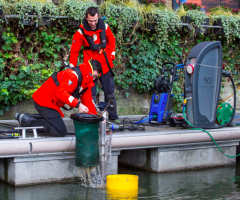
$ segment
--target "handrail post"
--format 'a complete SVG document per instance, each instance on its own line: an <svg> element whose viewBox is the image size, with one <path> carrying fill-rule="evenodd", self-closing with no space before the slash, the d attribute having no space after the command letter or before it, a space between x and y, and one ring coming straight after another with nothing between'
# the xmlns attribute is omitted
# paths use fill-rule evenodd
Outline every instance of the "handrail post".
<svg viewBox="0 0 240 200"><path fill-rule="evenodd" d="M104 120L100 122L100 126L99 143L100 160L100 167L102 179L105 184L106 182L106 112L102 111L99 113L101 114L103 113Z"/></svg>

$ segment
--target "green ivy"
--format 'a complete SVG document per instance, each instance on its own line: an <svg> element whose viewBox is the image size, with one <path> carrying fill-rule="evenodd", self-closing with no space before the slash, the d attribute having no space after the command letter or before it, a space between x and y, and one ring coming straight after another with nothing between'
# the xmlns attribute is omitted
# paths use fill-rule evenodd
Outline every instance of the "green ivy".
<svg viewBox="0 0 240 200"><path fill-rule="evenodd" d="M160 53L160 48L157 44L153 43L152 42L147 36L148 35L144 35L142 40L137 43L138 44L132 45L131 44L131 48L124 48L127 50L122 53L126 56L125 62L126 68L124 72L120 75L116 77L117 83L125 89L128 89L130 85L131 86L141 92L143 92L150 91L153 87L153 83L156 77L159 73L159 62L160 56L159 51Z"/></svg>
<svg viewBox="0 0 240 200"><path fill-rule="evenodd" d="M115 67L113 68L116 72L115 81L117 85L124 89L131 87L142 93L148 92L153 93L153 85L154 81L161 71L163 63L168 62L179 63L186 62L188 54L193 47L197 44L204 41L221 41L222 45L224 64L228 70L235 74L239 71L240 55L239 47L240 35L240 20L237 15L231 16L206 16L203 12L197 11L188 11L186 15L192 17L191 30L187 29L182 30L178 13L166 7L143 6L139 6L136 2L111 0L99 6L101 16L106 16L105 22L109 25L116 39L116 59L114 62ZM62 1L60 5L56 6L52 4L28 0L18 1L14 4L8 3L2 0L4 10L4 14L18 14L20 18L8 18L8 24L2 21L2 33L1 38L3 42L0 48L0 110L8 110L11 105L15 105L20 101L31 98L35 90L54 72L59 70L64 61L68 61L70 48L73 35L78 29L78 27L68 25L68 19L81 21L85 14L86 9L90 6L96 6L93 2L74 0L70 0ZM27 13L31 10L40 17L51 15L69 16L69 19L52 17L55 19L50 26L39 25L38 27L21 24L23 18L29 19ZM173 89L174 111L181 112L182 98L182 94L184 90L184 73L180 72L178 81L174 83ZM214 34L211 28L207 33L201 34L195 34L196 27L202 29L202 24L207 17L210 17L211 24L220 19L222 23L225 35ZM79 54L79 62L81 62L83 57L82 53ZM236 83L239 82L237 76L235 76ZM21 40L16 38L21 36ZM21 26L17 27L20 22ZM130 95L126 92L126 96Z"/></svg>
<svg viewBox="0 0 240 200"><path fill-rule="evenodd" d="M30 65L28 66L22 66L20 67L17 75L12 74L8 77L5 77L3 82L1 82L1 89L0 98L1 102L0 106L0 110L5 110L5 108L8 112L10 106L12 105L16 105L19 101L23 101L25 99L31 99L33 94L39 86L39 79L41 78L35 70L39 68L35 65Z"/></svg>
<svg viewBox="0 0 240 200"><path fill-rule="evenodd" d="M10 28L7 28L7 32L3 32L2 38L4 41L4 45L3 43L2 48L4 51L11 50L12 50L11 44L12 45L14 43L18 43L18 41L16 37L15 37L13 33L10 32Z"/></svg>
<svg viewBox="0 0 240 200"><path fill-rule="evenodd" d="M62 39L56 35L58 34L56 33L52 33L51 29L49 34L45 31L40 32L40 34L37 30L36 35L36 40L42 43L43 43L43 47L41 48L40 53L47 55L45 56L51 59L49 60L53 62L58 59L58 54L60 51L62 47L61 42Z"/></svg>

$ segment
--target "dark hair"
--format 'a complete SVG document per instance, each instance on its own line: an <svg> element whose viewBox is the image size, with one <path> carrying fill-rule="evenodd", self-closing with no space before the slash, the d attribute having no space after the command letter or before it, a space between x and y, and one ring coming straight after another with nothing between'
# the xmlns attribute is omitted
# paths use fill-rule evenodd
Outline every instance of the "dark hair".
<svg viewBox="0 0 240 200"><path fill-rule="evenodd" d="M100 62L96 60L92 60L94 59L90 60L90 62L93 68L93 71L97 71L99 74L102 73L102 67Z"/></svg>
<svg viewBox="0 0 240 200"><path fill-rule="evenodd" d="M97 7L89 7L86 11L85 17L87 18L89 13L90 16L95 16L97 12L98 16L99 16L99 12Z"/></svg>

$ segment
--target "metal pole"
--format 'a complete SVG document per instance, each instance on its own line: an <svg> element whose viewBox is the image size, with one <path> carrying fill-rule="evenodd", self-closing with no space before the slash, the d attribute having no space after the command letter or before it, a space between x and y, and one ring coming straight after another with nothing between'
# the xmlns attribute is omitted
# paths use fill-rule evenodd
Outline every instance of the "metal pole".
<svg viewBox="0 0 240 200"><path fill-rule="evenodd" d="M106 182L106 119L105 121L106 117L106 112L103 114L104 120L100 122L100 126L99 143L100 160L100 166L102 179L105 184ZM102 114L103 111L99 112Z"/></svg>

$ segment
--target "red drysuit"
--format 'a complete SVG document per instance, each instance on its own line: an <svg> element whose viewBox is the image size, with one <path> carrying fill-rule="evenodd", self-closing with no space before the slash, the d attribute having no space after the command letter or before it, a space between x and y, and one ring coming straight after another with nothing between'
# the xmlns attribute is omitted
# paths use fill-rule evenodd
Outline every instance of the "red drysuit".
<svg viewBox="0 0 240 200"><path fill-rule="evenodd" d="M57 74L57 79L60 85L57 87L52 77L46 80L42 86L33 94L33 100L41 106L51 108L56 110L60 113L63 118L64 116L60 108L66 104L67 104L71 107L76 107L79 101L79 100L72 96L72 92L73 93L77 87L78 81L78 75L74 70L70 69L65 69L67 70L62 71ZM94 85L93 80L93 70L89 62L79 65L80 70L82 74L82 81L81 85L79 89L81 91L87 88L86 90L80 98L81 99L81 103L88 107L89 111L94 114L97 114L96 110L92 101L92 96L91 89Z"/></svg>
<svg viewBox="0 0 240 200"><path fill-rule="evenodd" d="M83 34L81 29L79 29L74 35L73 37L70 55L69 63L71 67L73 67L77 65L78 58L79 56L79 52L82 46L87 47L89 47L89 44ZM109 63L112 69L113 65L112 60L116 59L115 58L115 38L113 34L107 24L105 24L106 38L106 49L105 49ZM109 70L104 56L102 52L100 55L98 51L87 50L83 50L84 59L84 63L91 59L97 60L101 63L102 67L103 74L106 74ZM100 44L100 32L103 31L99 29L95 31L89 30L88 31L83 27L82 23L80 26L83 30L84 29L84 33L87 35L92 36L93 40L95 44Z"/></svg>

